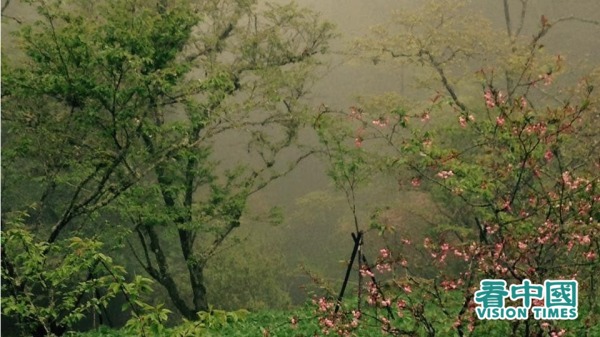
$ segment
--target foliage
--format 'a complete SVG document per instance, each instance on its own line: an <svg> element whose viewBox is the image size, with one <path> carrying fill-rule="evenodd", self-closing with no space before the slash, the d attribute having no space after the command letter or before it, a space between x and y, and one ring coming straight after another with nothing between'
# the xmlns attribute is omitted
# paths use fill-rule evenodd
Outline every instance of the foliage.
<svg viewBox="0 0 600 337"><path fill-rule="evenodd" d="M367 303L382 310L391 306L399 317L410 316L413 320L390 321L390 317L378 317L382 328L395 335L412 334L428 336L445 335L584 335L598 322L599 297L595 279L599 266L599 156L597 143L598 113L597 77L591 74L575 83L568 77L561 81L560 75L566 66L563 58L544 55L541 49L543 37L565 19L550 20L543 15L533 38L520 37L521 27L512 32L508 15L508 40L480 24L477 32L447 7L451 2L430 2L418 13L399 13L390 24L375 28L373 35L357 43L357 50L380 55L381 59L424 65L431 71L430 85L434 96L425 103L403 104L396 97L397 105L369 103L351 108L349 113L326 110L317 117L324 144L342 144L330 158L334 172L334 182L359 160L363 171L376 170L393 175L406 182L400 185L425 192L436 202L446 219L436 226L422 246L416 247L437 269L435 276L424 278L415 272L414 258L403 253L401 247L386 248L376 263L378 271L394 275L393 287L400 295L383 296L372 283L364 284ZM546 279L565 279L579 280L580 317L572 322L527 320L508 322L475 321L473 294L481 279L504 279L510 284L527 279L539 284ZM328 330L341 329L349 335L354 329L351 313L333 315L326 307L322 327ZM462 63L477 67L472 78L463 73L456 77L454 72ZM477 36L495 37L480 43ZM404 245L417 246L406 239ZM353 187L348 180L345 188Z"/></svg>
<svg viewBox="0 0 600 337"><path fill-rule="evenodd" d="M313 336L321 330L313 318L315 314L314 307L310 302L293 312L284 310L274 311L269 310L254 312L246 312L242 311L230 312L213 310L209 313L201 313L202 323L185 322L180 325L167 330L166 336L253 336L262 337L266 336L275 337L304 337ZM98 336L127 337L131 336L124 330L112 330L100 327L99 331L76 334L77 337L94 337ZM378 326L373 326L367 329L365 325L362 331L368 336L380 336L381 332ZM192 335L181 332L189 330L193 325L197 328ZM208 321L219 322L215 324L209 324Z"/></svg>
<svg viewBox="0 0 600 337"><path fill-rule="evenodd" d="M125 297L126 303L124 309L132 310L132 317L127 324L127 329L139 335L146 335L150 331L154 331L154 335L160 335L160 331L169 311L158 306L154 307L144 302L143 295L151 291L152 280L137 275L132 281L127 281L125 269L113 263L112 259L101 252L102 243L91 239L73 237L52 243L38 242L33 235L20 224L17 218L14 223L8 223L12 228L3 232L2 239L2 315L15 320L23 336L52 336L61 335L69 330L91 312L102 313L110 301L119 296Z"/></svg>
<svg viewBox="0 0 600 337"><path fill-rule="evenodd" d="M235 243L237 249L229 249L216 256L207 266L207 280L208 296L211 303L215 303L215 307L227 310L234 310L238 308L244 308L254 311L281 308L287 308L291 303L289 289L285 286L288 275L289 266L286 265L282 255L272 243L252 244L246 241Z"/></svg>
<svg viewBox="0 0 600 337"><path fill-rule="evenodd" d="M25 60L3 60L3 127L6 141L3 145L3 211L26 211L31 214L25 221L41 242L52 244L68 232L84 237L98 235L106 242L127 243L140 267L166 290L176 309L188 319L194 319L197 311L208 309L204 269L232 232L238 227L249 196L289 171L311 152L297 147L298 131L306 120L302 98L319 64L317 56L326 52L333 27L321 21L316 14L293 5L270 5L260 11L255 1L171 1L107 0L96 4L58 1L28 1L38 9L38 20L32 25L24 24L18 36ZM298 155L292 158L283 154L288 148L295 148ZM232 135L241 142L231 144Z"/></svg>

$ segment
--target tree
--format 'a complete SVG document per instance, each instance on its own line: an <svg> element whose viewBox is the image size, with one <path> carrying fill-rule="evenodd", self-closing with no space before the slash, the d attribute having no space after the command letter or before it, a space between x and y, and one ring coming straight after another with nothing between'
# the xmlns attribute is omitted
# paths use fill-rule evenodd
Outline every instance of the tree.
<svg viewBox="0 0 600 337"><path fill-rule="evenodd" d="M126 323L128 329L136 335L147 336L150 331L160 334L164 328L163 323L170 311L159 306L152 306L144 301L144 294L151 290L152 280L138 275L130 282L126 282L126 269L115 264L111 258L101 252L102 243L91 239L84 239L75 236L50 245L46 242L38 242L30 232L24 228L19 216L8 219L2 226L10 225L10 229L4 230L2 237L2 314L14 319L4 331L11 334L10 325L16 326L20 336L59 336L71 329L91 312L98 315L101 324L109 303L119 294L124 299L123 308L129 310L132 317Z"/></svg>
<svg viewBox="0 0 600 337"><path fill-rule="evenodd" d="M148 274L166 289L174 305L183 316L192 320L198 311L208 309L203 271L209 260L240 223L248 197L291 169L311 152L298 146L298 133L305 120L305 108L301 101L319 63L317 56L326 52L328 40L333 36L331 24L321 22L316 14L291 5L268 5L260 11L255 1L171 1L108 0L101 3L30 1L38 7L39 19L35 24L22 26L18 39L26 56L24 60L3 60L2 96L5 139L3 146L3 215L17 211L28 211L27 225L50 246L65 235L96 235L110 242L128 244L134 257ZM182 265L188 280L177 279L174 274ZM176 244L180 253L168 249Z"/></svg>
<svg viewBox="0 0 600 337"><path fill-rule="evenodd" d="M395 294L385 297L370 283L365 292L368 302L375 307L394 307L397 320L377 316L384 330L394 334L443 335L476 335L539 336L586 335L598 320L598 289L597 284L599 239L598 168L598 96L594 88L598 80L597 69L578 81L569 77L563 57L544 55L542 40L550 30L574 18L552 19L542 16L533 37L521 37L523 17L514 27L508 9L506 13L507 35L505 39L473 14L467 22L460 13L464 10L453 1L436 2L425 5L419 13L398 13L391 22L374 29L373 35L358 42L357 49L381 60L406 62L427 67L433 98L423 103L408 104L396 97L352 108L349 113L324 110L318 117L325 143L344 144L335 152L333 170L343 176L345 168L360 165L357 173L376 168L400 178L402 185L427 192L446 216L444 223L438 223L420 250L438 270L432 278L414 273L413 259L398 247L383 250L375 265L382 271L393 270ZM502 279L513 285L526 279L541 285L545 280L562 278L579 280L579 319L574 322L529 319L521 321L476 321L474 293L481 279ZM323 328L349 331L356 328L356 314L336 315L326 310ZM440 123L429 122L439 117ZM522 1L524 13L527 1ZM577 20L595 24L592 20ZM415 245L407 239L404 244Z"/></svg>

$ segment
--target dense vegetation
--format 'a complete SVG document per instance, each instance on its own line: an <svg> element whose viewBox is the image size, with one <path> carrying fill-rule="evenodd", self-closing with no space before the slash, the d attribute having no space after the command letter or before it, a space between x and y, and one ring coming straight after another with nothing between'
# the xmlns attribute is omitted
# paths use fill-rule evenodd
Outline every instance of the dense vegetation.
<svg viewBox="0 0 600 337"><path fill-rule="evenodd" d="M547 34L572 21L597 26L599 22L585 18L541 18L531 36L523 33L528 0L520 1L521 15L515 18L505 0L506 33L495 30L491 24L456 1L434 1L413 12L398 13L349 48L350 56L376 63L389 63L418 68L420 97L409 99L398 92L359 98L354 106L342 109L325 104L313 109L305 98L323 68L335 29L313 12L292 5L265 5L249 0L225 1L108 0L97 3L81 1L26 1L38 11L33 24L20 22L15 38L20 51L2 59L2 318L13 325L10 333L25 336L302 336L325 335L354 336L599 336L600 299L597 281L600 264L600 162L598 65L591 65L582 76L571 70L563 56L546 54L543 43ZM267 242L245 251L233 235L252 211L248 209L249 199L311 157L321 158L332 183L346 198L355 236L357 288L338 301L339 285L306 268L303 272L312 279L311 296L304 306L291 308L289 294L279 285L290 280L279 273L282 263ZM483 279L502 279L510 284L574 278L579 282L579 310L577 320L540 320L486 321L477 319L475 293ZM396 205L392 195L377 209L361 203L357 195L379 181L397 183L401 192L420 196L422 223L418 229L403 228L392 220ZM378 256L367 261L360 239L365 235L380 235ZM257 221L281 223L280 208L251 214ZM237 248L236 254L224 257L223 251Z"/></svg>

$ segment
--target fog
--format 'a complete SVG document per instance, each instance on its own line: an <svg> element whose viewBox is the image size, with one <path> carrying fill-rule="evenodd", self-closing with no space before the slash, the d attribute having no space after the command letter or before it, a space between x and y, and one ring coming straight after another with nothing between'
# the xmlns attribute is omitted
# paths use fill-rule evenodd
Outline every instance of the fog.
<svg viewBox="0 0 600 337"><path fill-rule="evenodd" d="M249 211L235 236L243 240L237 248L223 250L223 255L232 254L246 246L280 257L283 264L280 273L293 275L285 278L281 287L292 294L293 303L301 303L309 294L303 290L305 285L310 286L310 280L297 267L303 265L335 283L341 282L345 268L344 261L349 258L353 243L350 235L355 230L344 193L336 190L325 173L325 165L321 158L311 156L286 176L275 181L266 188L253 196L248 206ZM358 96L376 95L386 92L397 92L415 99L430 96L432 92L414 86L420 69L391 64L371 62L353 57L349 51L353 40L368 33L370 27L385 22L393 11L408 11L419 7L424 1L405 0L300 0L299 4L320 12L323 18L334 23L340 35L332 45L332 53L326 61L331 65L313 87L308 98L308 104L315 109L324 104L335 109L345 110L356 103ZM373 183L358 190L359 220L362 229L368 230L368 211L379 206L390 206L391 210L386 213L387 220L397 225L399 235L406 233L416 234L426 229L423 218L429 215L419 213L420 206L428 202L420 193L401 190L395 180L388 178L377 178ZM574 20L564 22L550 32L545 42L548 54L559 54L577 66L573 71L575 77L589 70L588 64L600 64L600 28L596 25ZM522 36L531 35L539 25L540 16L544 15L552 20L562 17L575 17L600 21L600 0L531 0L528 5ZM490 1L473 1L469 9L480 12L500 31L506 31L502 0ZM283 224L275 225L253 219L253 215L265 212L273 206L281 206L284 216ZM13 19L4 17L2 25L3 55L14 55L9 33L17 27ZM31 18L31 7L13 0L5 14L18 20ZM382 243L375 231L368 231L365 244L368 254L376 251ZM520 10L519 1L510 1L512 17L518 17ZM216 149L228 152L226 148ZM278 0L282 4L288 1Z"/></svg>
<svg viewBox="0 0 600 337"><path fill-rule="evenodd" d="M318 159L314 158L301 164L294 172L274 183L259 195L256 199L265 198L261 202L283 205L286 220L282 226L274 228L253 224L240 230L258 241L274 237L281 241L280 246L289 266L293 267L302 262L324 273L328 278L342 282L345 265L339 261L349 259L353 244L350 234L353 230L351 215L342 191L335 190L323 172L324 166ZM431 90L416 88L415 79L419 74L420 69L382 63L377 64L350 56L348 52L353 41L369 32L370 27L385 22L393 11L413 10L421 6L425 1L395 0L303 0L298 3L320 12L325 19L335 23L341 35L333 45L333 52L330 60L332 67L315 85L310 96L311 105L316 109L321 103L339 109L347 109L357 103L357 96L377 95L386 92L397 92L416 98L423 98L432 94ZM569 21L560 24L545 37L546 53L559 54L575 66L569 70L575 78L584 75L592 66L600 63L600 29L597 25L576 21ZM415 228L427 231L422 218L428 216L419 211L426 200L418 193L399 190L397 182L388 180L380 180L367 187L359 189L358 193L361 210L369 210L382 205L389 205L393 208L388 214L389 220L397 225L400 233L415 233ZM553 20L560 18L572 17L600 20L600 2L593 0L578 1L546 0L532 0L528 4L522 35L530 36L538 29L541 15ZM483 14L500 32L505 32L504 10L502 1L473 1L468 8ZM376 232L371 231L366 234L366 249L372 254L381 243ZM518 1L510 1L512 18L518 18L521 9ZM368 230L368 214L360 213L361 229ZM325 207L324 202L332 204Z"/></svg>

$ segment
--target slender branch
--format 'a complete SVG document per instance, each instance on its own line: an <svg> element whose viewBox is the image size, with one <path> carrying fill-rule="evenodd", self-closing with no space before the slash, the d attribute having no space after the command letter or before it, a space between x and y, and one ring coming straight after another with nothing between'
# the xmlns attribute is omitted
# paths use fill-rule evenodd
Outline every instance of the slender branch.
<svg viewBox="0 0 600 337"><path fill-rule="evenodd" d="M449 93L453 101L465 114L468 110L466 106L460 101L452 85L450 84L440 63L436 61L432 54L426 50L420 50L419 53L419 57L422 57L422 55L426 55L429 62L438 73L446 91Z"/></svg>
<svg viewBox="0 0 600 337"><path fill-rule="evenodd" d="M514 35L514 38L516 38L521 35L520 34L524 26L524 23L527 9L527 5L529 0L521 0L521 11L519 21L519 25Z"/></svg>
<svg viewBox="0 0 600 337"><path fill-rule="evenodd" d="M504 12L506 28L507 28L507 34L510 40L511 39L512 39L511 25L510 12L508 1L509 0L503 0Z"/></svg>
<svg viewBox="0 0 600 337"><path fill-rule="evenodd" d="M1 10L1 14L4 14L4 12L8 6L10 4L11 0L6 0L4 4L2 5Z"/></svg>

